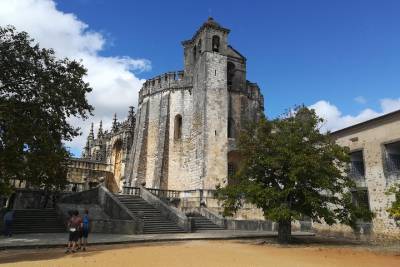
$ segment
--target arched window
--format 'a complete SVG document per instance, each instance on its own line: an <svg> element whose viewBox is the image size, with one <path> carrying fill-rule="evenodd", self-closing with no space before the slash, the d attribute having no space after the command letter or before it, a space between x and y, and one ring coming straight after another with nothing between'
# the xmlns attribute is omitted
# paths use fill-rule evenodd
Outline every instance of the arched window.
<svg viewBox="0 0 400 267"><path fill-rule="evenodd" d="M235 122L234 122L233 118L228 118L228 138L235 138Z"/></svg>
<svg viewBox="0 0 400 267"><path fill-rule="evenodd" d="M200 55L202 51L202 40L200 39L198 43L198 51Z"/></svg>
<svg viewBox="0 0 400 267"><path fill-rule="evenodd" d="M227 81L228 89L231 89L233 83L233 79L235 74L235 67L234 63L230 62L228 62L227 65Z"/></svg>
<svg viewBox="0 0 400 267"><path fill-rule="evenodd" d="M197 45L194 45L193 50L193 60L196 60L197 51L196 46Z"/></svg>
<svg viewBox="0 0 400 267"><path fill-rule="evenodd" d="M176 140L180 140L182 135L182 116L179 114L175 116L174 127L174 139Z"/></svg>
<svg viewBox="0 0 400 267"><path fill-rule="evenodd" d="M220 44L220 40L219 36L215 35L212 38L212 51L217 52L219 52Z"/></svg>

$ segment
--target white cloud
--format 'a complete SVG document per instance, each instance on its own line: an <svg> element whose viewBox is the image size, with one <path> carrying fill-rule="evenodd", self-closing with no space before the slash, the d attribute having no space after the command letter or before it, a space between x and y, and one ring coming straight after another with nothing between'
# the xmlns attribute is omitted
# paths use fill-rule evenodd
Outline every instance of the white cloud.
<svg viewBox="0 0 400 267"><path fill-rule="evenodd" d="M325 119L325 122L322 126L322 130L325 131L329 130L334 131L340 129L362 122L385 114L396 110L400 109L400 99L390 99L386 98L380 100L380 111L376 111L372 109L368 108L363 110L358 114L354 116L352 115L344 115L336 106L325 100L321 100L310 106L310 107L316 111L317 115Z"/></svg>
<svg viewBox="0 0 400 267"><path fill-rule="evenodd" d="M362 96L358 96L355 98L353 99L358 103L362 104L366 104L367 102L366 98Z"/></svg>
<svg viewBox="0 0 400 267"><path fill-rule="evenodd" d="M85 145L85 138L88 133L91 120L97 122L102 118L104 127L110 126L114 111L118 114L120 118L127 115L128 106L136 105L138 92L144 80L138 78L132 71L145 71L151 68L150 61L143 59L133 59L129 57L104 57L99 55L107 41L102 34L90 30L89 26L80 20L73 14L68 14L58 10L53 0L0 0L0 25L4 26L9 24L13 25L20 31L27 31L42 47L53 48L58 56L76 59L82 59L82 62L88 70L88 75L86 79L94 89L88 97L89 103L95 107L95 117L85 121L75 119L71 120L73 124L82 128L83 135L68 144L75 151L79 150Z"/></svg>
<svg viewBox="0 0 400 267"><path fill-rule="evenodd" d="M400 109L400 98L396 99L392 99L386 98L380 100L380 104L382 108L383 113L387 113L392 112L396 110Z"/></svg>

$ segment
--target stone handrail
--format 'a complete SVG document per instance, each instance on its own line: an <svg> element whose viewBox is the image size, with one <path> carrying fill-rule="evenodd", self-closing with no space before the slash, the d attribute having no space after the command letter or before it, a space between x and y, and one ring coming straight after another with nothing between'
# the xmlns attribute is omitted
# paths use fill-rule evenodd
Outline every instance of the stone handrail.
<svg viewBox="0 0 400 267"><path fill-rule="evenodd" d="M109 190L102 186L93 189L84 191L70 194L61 198L59 203L72 204L94 204L98 205L103 209L104 213L108 215L112 220L125 221L130 221L134 227L134 232L139 234L143 232L143 220L140 216L136 216L112 194Z"/></svg>
<svg viewBox="0 0 400 267"><path fill-rule="evenodd" d="M213 223L226 229L227 227L226 223L226 219L219 215L204 207L201 207L200 210L200 214L213 222Z"/></svg>
<svg viewBox="0 0 400 267"><path fill-rule="evenodd" d="M238 220L230 218L225 218L218 214L202 206L199 211L201 215L207 218L213 222L213 223L226 229L233 230L257 231L276 231L276 224L271 221L267 220Z"/></svg>
<svg viewBox="0 0 400 267"><path fill-rule="evenodd" d="M191 223L186 215L174 208L169 206L161 200L156 196L154 195L144 187L140 185L140 194L143 199L148 202L161 212L161 214L168 219L176 223L179 227L183 228L186 232L191 232Z"/></svg>
<svg viewBox="0 0 400 267"><path fill-rule="evenodd" d="M105 210L106 214L110 216L110 218L126 219L131 220L137 221L138 219L135 215L112 194L108 189L101 185L98 189L98 201L101 207Z"/></svg>

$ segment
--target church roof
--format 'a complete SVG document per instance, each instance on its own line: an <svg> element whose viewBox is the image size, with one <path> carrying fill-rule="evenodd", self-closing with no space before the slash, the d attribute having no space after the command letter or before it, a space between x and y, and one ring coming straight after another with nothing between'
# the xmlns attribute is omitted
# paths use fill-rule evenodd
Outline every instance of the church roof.
<svg viewBox="0 0 400 267"><path fill-rule="evenodd" d="M220 30L224 32L229 33L230 31L231 30L223 27L216 21L211 17L209 17L196 32L192 38L193 39L183 41L182 44L183 45L191 44L196 38L203 29L207 28L211 28Z"/></svg>

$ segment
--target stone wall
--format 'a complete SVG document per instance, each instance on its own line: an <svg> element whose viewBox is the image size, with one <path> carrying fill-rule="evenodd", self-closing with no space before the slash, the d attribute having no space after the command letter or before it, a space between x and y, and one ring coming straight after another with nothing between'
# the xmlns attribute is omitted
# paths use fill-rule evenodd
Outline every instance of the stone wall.
<svg viewBox="0 0 400 267"><path fill-rule="evenodd" d="M257 119L263 111L263 99L257 85L246 81L246 59L237 51L228 45L228 29L222 27L211 18L200 27L191 40L183 41L184 51L184 71L168 72L147 80L143 85L139 93L139 99L134 138L126 166L128 185L140 185L145 183L146 187L179 190L214 189L218 185L225 185L227 181L228 157L228 141L232 144L229 148L234 149L234 140L228 140L228 120L230 108L237 122ZM235 65L233 77L228 89L228 76L227 69L228 61ZM176 136L178 122L182 124L179 137ZM214 36L220 39L216 48L213 44Z"/></svg>
<svg viewBox="0 0 400 267"><path fill-rule="evenodd" d="M85 190L90 188L89 183L96 185L101 184L106 178L109 174L113 175L108 168L108 165L104 163L90 160L76 158L72 158L69 165L67 178L69 182L73 183L82 184Z"/></svg>
<svg viewBox="0 0 400 267"><path fill-rule="evenodd" d="M400 111L398 114L396 114L352 127L347 130L336 131L332 134L336 141L339 145L349 147L351 152L358 151L362 151L365 171L365 183L368 194L370 209L376 216L372 221L372 225L363 225L362 233L371 233L370 238L390 237L399 238L400 234L400 229L396 224L394 220L390 218L386 210L391 204L395 196L389 196L385 194L389 187L396 181L385 173L385 164L384 160L385 148L385 144L400 140ZM348 227L340 225L330 227L324 224L313 224L314 228L318 231L326 233L353 236L352 230ZM397 177L397 182L400 182L400 177Z"/></svg>
<svg viewBox="0 0 400 267"><path fill-rule="evenodd" d="M133 214L114 196L104 187L97 188L67 195L60 199L59 203L57 205L57 211L66 221L68 217L68 211L72 209L78 209L81 213L86 208L87 208L92 219L93 229L94 232L127 234L137 234L143 232L143 224L142 219L138 218Z"/></svg>
<svg viewBox="0 0 400 267"><path fill-rule="evenodd" d="M205 56L206 66L205 64L206 74L205 86L206 101L204 131L204 139L205 143L204 147L205 157L205 174L203 188L208 189L215 189L218 184L223 184L227 177L227 169L228 139L227 135L228 115L228 102L227 79L226 69L227 67L227 61L226 56L216 53L206 51Z"/></svg>

